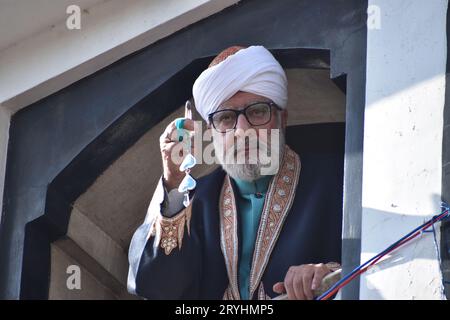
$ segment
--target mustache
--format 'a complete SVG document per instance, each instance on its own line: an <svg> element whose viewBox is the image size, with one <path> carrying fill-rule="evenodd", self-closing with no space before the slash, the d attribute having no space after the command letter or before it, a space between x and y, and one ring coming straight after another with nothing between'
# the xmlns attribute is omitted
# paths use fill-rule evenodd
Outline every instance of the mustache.
<svg viewBox="0 0 450 320"><path fill-rule="evenodd" d="M250 164L254 164L258 163L261 157L267 156L273 152L270 149L270 145L263 141L258 141L258 143L251 143L247 142L238 144L233 144L227 148L222 156L225 163L234 163L241 164L245 163Z"/></svg>
<svg viewBox="0 0 450 320"><path fill-rule="evenodd" d="M215 155L221 165L229 165L234 164L238 165L243 164L254 164L259 163L266 164L267 162L281 154L281 147L283 146L284 138L284 132L278 129L274 130L276 131L262 132L263 136L250 133L246 134L246 136L236 135L234 137L218 136L213 139Z"/></svg>
<svg viewBox="0 0 450 320"><path fill-rule="evenodd" d="M265 142L267 141L259 140L259 139L255 141L249 141L246 139L244 143L236 143L234 140L231 145L227 146L226 151L231 151L232 148L236 151L246 150L250 150L267 149L270 145L270 143Z"/></svg>

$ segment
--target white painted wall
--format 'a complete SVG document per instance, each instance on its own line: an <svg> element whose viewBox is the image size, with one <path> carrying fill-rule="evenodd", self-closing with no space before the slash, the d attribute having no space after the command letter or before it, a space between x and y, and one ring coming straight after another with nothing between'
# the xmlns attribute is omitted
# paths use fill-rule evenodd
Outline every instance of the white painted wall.
<svg viewBox="0 0 450 320"><path fill-rule="evenodd" d="M365 261L440 211L443 114L445 87L446 49L446 22L447 0L370 0L368 4L378 6L381 14L381 29L368 30L367 71L364 145L363 186L362 249L361 262ZM441 276L432 234L426 233L418 240L394 253L390 258L361 279L360 299L442 299Z"/></svg>
<svg viewBox="0 0 450 320"><path fill-rule="evenodd" d="M81 10L90 8L97 4L107 0L15 0L0 0L0 28L3 32L0 33L0 51L20 43L33 36L49 30L51 26L62 22L65 18L66 8L70 5L78 5Z"/></svg>

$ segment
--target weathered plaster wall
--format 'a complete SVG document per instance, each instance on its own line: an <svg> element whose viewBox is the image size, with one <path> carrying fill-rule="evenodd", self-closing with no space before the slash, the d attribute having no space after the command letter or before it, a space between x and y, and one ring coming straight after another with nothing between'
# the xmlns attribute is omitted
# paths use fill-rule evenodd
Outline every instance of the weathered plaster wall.
<svg viewBox="0 0 450 320"><path fill-rule="evenodd" d="M443 113L445 89L446 51L446 23L447 1L443 0L422 1L418 0L370 0L368 8L379 9L380 19L379 29L368 29L366 103L364 137L362 244L361 261L365 261L440 211L442 152ZM386 261L361 278L360 299L442 299L441 275L432 233L426 233L411 244L397 251Z"/></svg>

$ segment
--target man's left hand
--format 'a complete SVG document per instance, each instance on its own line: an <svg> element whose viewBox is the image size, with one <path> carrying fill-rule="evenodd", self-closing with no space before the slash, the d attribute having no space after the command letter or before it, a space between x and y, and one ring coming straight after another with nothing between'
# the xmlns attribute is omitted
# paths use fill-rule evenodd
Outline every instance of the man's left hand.
<svg viewBox="0 0 450 320"><path fill-rule="evenodd" d="M273 291L280 294L287 293L289 300L314 300L314 290L319 289L323 278L332 271L323 263L320 264L308 264L296 266L291 266L288 270L283 282L276 283L273 287Z"/></svg>

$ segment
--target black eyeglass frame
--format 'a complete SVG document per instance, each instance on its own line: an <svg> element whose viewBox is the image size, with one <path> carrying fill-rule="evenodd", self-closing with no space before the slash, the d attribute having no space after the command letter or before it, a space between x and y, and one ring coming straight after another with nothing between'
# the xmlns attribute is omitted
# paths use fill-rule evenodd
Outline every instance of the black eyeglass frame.
<svg viewBox="0 0 450 320"><path fill-rule="evenodd" d="M273 102L265 101L258 101L250 104L246 106L242 109L237 110L233 109L222 109L214 112L208 115L208 119L210 124L212 124L212 125L216 131L221 133L225 133L229 131L235 130L237 125L239 114L243 114L249 124L253 126L262 126L270 122L272 118L272 107L274 107L278 110L282 110L283 109ZM247 109L257 104L264 104L269 105L270 109L270 113L268 121L262 124L254 125L248 118L246 112ZM235 113L236 115L236 119L233 128L228 129L225 131L221 131L215 127L213 120L212 122L212 117L216 114L225 111L231 111Z"/></svg>

